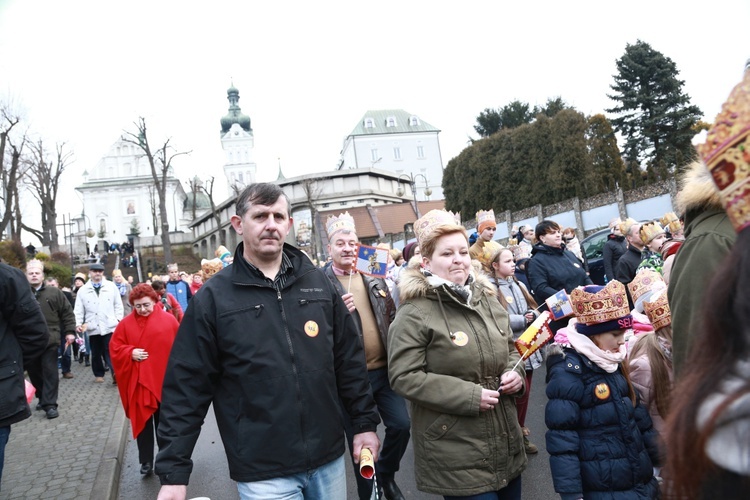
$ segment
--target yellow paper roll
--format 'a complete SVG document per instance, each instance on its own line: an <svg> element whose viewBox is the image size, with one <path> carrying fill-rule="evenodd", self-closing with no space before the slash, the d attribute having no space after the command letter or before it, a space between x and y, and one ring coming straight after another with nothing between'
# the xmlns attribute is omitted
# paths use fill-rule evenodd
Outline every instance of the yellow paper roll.
<svg viewBox="0 0 750 500"><path fill-rule="evenodd" d="M373 456L370 450L366 448L362 448L360 453L360 457L359 468L361 476L366 479L371 479L374 475L374 463Z"/></svg>

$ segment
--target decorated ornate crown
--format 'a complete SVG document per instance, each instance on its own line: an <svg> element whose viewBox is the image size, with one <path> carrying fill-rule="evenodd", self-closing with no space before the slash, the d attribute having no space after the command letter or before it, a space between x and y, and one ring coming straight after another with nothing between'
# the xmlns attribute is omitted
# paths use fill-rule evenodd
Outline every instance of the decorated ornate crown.
<svg viewBox="0 0 750 500"><path fill-rule="evenodd" d="M653 293L655 293L666 288L666 283L663 279L660 273L652 269L645 268L636 274L632 282L627 285L636 310L643 313L643 301L649 300Z"/></svg>
<svg viewBox="0 0 750 500"><path fill-rule="evenodd" d="M671 311L668 302L666 291L662 291L657 296L651 297L652 301L643 301L644 310L655 330L671 325Z"/></svg>
<svg viewBox="0 0 750 500"><path fill-rule="evenodd" d="M32 259L27 262L26 267L27 270L34 268L42 270L43 273L44 269L44 265L42 261L37 259Z"/></svg>
<svg viewBox="0 0 750 500"><path fill-rule="evenodd" d="M347 212L343 213L338 216L329 216L326 223L326 228L329 240L335 232L342 230L346 230L352 232L356 232L354 220L352 216Z"/></svg>
<svg viewBox="0 0 750 500"><path fill-rule="evenodd" d="M629 315L629 306L624 285L618 281L612 280L604 287L596 286L580 287L575 289L570 293L570 297L576 317L580 323L587 325L594 325L622 318Z"/></svg>
<svg viewBox="0 0 750 500"><path fill-rule="evenodd" d="M460 214L442 210L435 209L430 211L419 219L414 224L414 230L420 246L429 238L438 227L446 225L456 226L460 226Z"/></svg>
<svg viewBox="0 0 750 500"><path fill-rule="evenodd" d="M647 222L641 225L639 234L641 239L644 244L648 244L657 236L665 233L664 229L655 221L650 221L652 222Z"/></svg>
<svg viewBox="0 0 750 500"><path fill-rule="evenodd" d="M499 252L505 248L502 245L495 241L483 242L480 237L472 248L478 250L474 252L478 261L484 266L487 271L491 270L491 266L493 261Z"/></svg>
<svg viewBox="0 0 750 500"><path fill-rule="evenodd" d="M708 133L706 143L697 147L698 151L711 174L716 185L720 192L726 212L737 233L750 225L750 68L746 68L743 80L733 89Z"/></svg>
<svg viewBox="0 0 750 500"><path fill-rule="evenodd" d="M621 233L624 235L627 235L631 228L634 224L637 224L637 221L632 218L628 218L622 221L621 221L619 225Z"/></svg>

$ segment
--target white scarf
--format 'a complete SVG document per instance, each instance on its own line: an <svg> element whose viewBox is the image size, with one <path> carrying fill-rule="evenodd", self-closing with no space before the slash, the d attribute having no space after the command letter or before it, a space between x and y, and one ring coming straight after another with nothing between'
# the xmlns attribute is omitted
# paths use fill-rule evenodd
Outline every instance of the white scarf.
<svg viewBox="0 0 750 500"><path fill-rule="evenodd" d="M608 373L614 373L618 368L620 363L624 361L626 357L626 349L624 345L620 346L617 352L609 352L601 350L589 337L579 333L572 328L568 328L566 334L571 345L576 351L585 356Z"/></svg>

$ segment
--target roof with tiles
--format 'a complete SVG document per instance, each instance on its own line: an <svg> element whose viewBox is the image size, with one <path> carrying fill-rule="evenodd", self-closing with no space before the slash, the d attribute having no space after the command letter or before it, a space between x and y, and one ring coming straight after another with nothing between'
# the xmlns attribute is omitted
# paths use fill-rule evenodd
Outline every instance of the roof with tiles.
<svg viewBox="0 0 750 500"><path fill-rule="evenodd" d="M417 218L413 208L413 203L398 203L379 206L361 207L355 207L347 209L320 211L318 213L324 226L329 216L336 216L347 211L353 217L358 237L362 240L376 239L388 234L403 233L405 223L413 223ZM444 200L426 201L419 202L420 213L424 214L434 209L444 209ZM384 235L379 234L376 226L376 221L380 226Z"/></svg>
<svg viewBox="0 0 750 500"><path fill-rule="evenodd" d="M419 132L440 132L440 130L426 122L417 116L400 109L394 110L370 110L365 113L349 136L360 136L390 134L399 134Z"/></svg>

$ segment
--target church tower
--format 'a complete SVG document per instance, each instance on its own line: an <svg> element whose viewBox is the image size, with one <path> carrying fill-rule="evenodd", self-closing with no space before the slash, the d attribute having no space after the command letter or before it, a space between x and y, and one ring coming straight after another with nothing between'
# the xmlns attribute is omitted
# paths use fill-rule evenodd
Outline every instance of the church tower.
<svg viewBox="0 0 750 500"><path fill-rule="evenodd" d="M239 91L232 85L227 91L227 98L230 104L227 114L220 120L221 126L221 139L222 147L225 153L225 161L224 170L227 181L228 192L230 196L242 190L245 186L255 182L257 167L253 156L254 140L250 117L242 113L238 104L239 98Z"/></svg>

